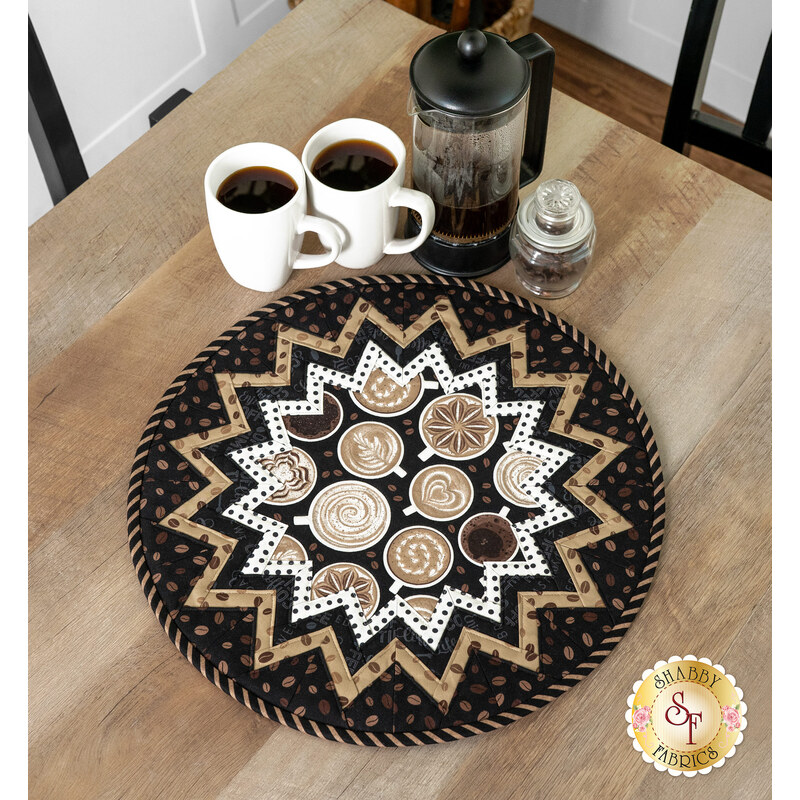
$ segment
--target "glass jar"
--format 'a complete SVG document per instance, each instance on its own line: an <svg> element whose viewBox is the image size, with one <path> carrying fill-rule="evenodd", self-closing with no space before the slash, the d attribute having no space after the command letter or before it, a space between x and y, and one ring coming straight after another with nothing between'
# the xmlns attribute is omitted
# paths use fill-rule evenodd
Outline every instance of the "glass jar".
<svg viewBox="0 0 800 800"><path fill-rule="evenodd" d="M567 180L556 179L543 182L521 205L511 230L510 253L516 265L516 274L523 286L538 297L553 299L565 297L578 287L591 263L596 237L593 212L574 184Z"/></svg>

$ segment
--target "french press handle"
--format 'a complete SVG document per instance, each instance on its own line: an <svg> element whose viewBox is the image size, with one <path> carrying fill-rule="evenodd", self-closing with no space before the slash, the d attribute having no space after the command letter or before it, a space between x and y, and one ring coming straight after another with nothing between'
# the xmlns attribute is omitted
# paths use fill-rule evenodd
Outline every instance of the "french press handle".
<svg viewBox="0 0 800 800"><path fill-rule="evenodd" d="M531 69L531 81L525 139L520 171L520 186L524 186L536 179L542 171L545 147L554 70L554 49L537 34L529 34L509 43L510 47L529 62Z"/></svg>

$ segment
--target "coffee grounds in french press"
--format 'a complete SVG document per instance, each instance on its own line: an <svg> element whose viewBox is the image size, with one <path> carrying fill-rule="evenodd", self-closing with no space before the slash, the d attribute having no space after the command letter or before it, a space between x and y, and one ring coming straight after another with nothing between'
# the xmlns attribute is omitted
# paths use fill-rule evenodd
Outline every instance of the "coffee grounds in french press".
<svg viewBox="0 0 800 800"><path fill-rule="evenodd" d="M510 252L516 267L517 278L524 287L538 297L549 299L565 297L578 287L591 263L596 238L593 211L574 183L562 179L543 181L533 193L522 202L511 230Z"/></svg>

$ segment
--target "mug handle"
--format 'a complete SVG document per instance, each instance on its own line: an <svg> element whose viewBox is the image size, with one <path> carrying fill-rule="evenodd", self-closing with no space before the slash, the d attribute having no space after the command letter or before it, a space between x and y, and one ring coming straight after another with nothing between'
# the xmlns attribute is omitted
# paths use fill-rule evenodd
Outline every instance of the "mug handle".
<svg viewBox="0 0 800 800"><path fill-rule="evenodd" d="M302 269L326 266L336 260L340 254L344 237L340 229L330 221L309 215L304 215L298 224L297 233L315 232L328 252L320 254L299 253L292 267Z"/></svg>
<svg viewBox="0 0 800 800"><path fill-rule="evenodd" d="M384 254L404 254L413 251L425 241L432 231L435 213L433 202L429 196L417 190L400 187L389 200L389 207L407 207L418 212L421 218L421 230L417 236L410 238L396 238L389 242L384 249Z"/></svg>

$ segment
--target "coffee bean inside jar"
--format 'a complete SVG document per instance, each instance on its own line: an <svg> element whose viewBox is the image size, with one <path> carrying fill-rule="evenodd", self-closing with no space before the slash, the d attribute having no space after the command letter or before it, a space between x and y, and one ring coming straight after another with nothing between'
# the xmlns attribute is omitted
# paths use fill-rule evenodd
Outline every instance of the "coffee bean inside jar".
<svg viewBox="0 0 800 800"><path fill-rule="evenodd" d="M578 287L591 262L596 236L592 210L575 185L567 180L556 179L543 182L521 205L511 231L510 252L516 264L517 276L522 285L538 297L554 299L568 295Z"/></svg>

